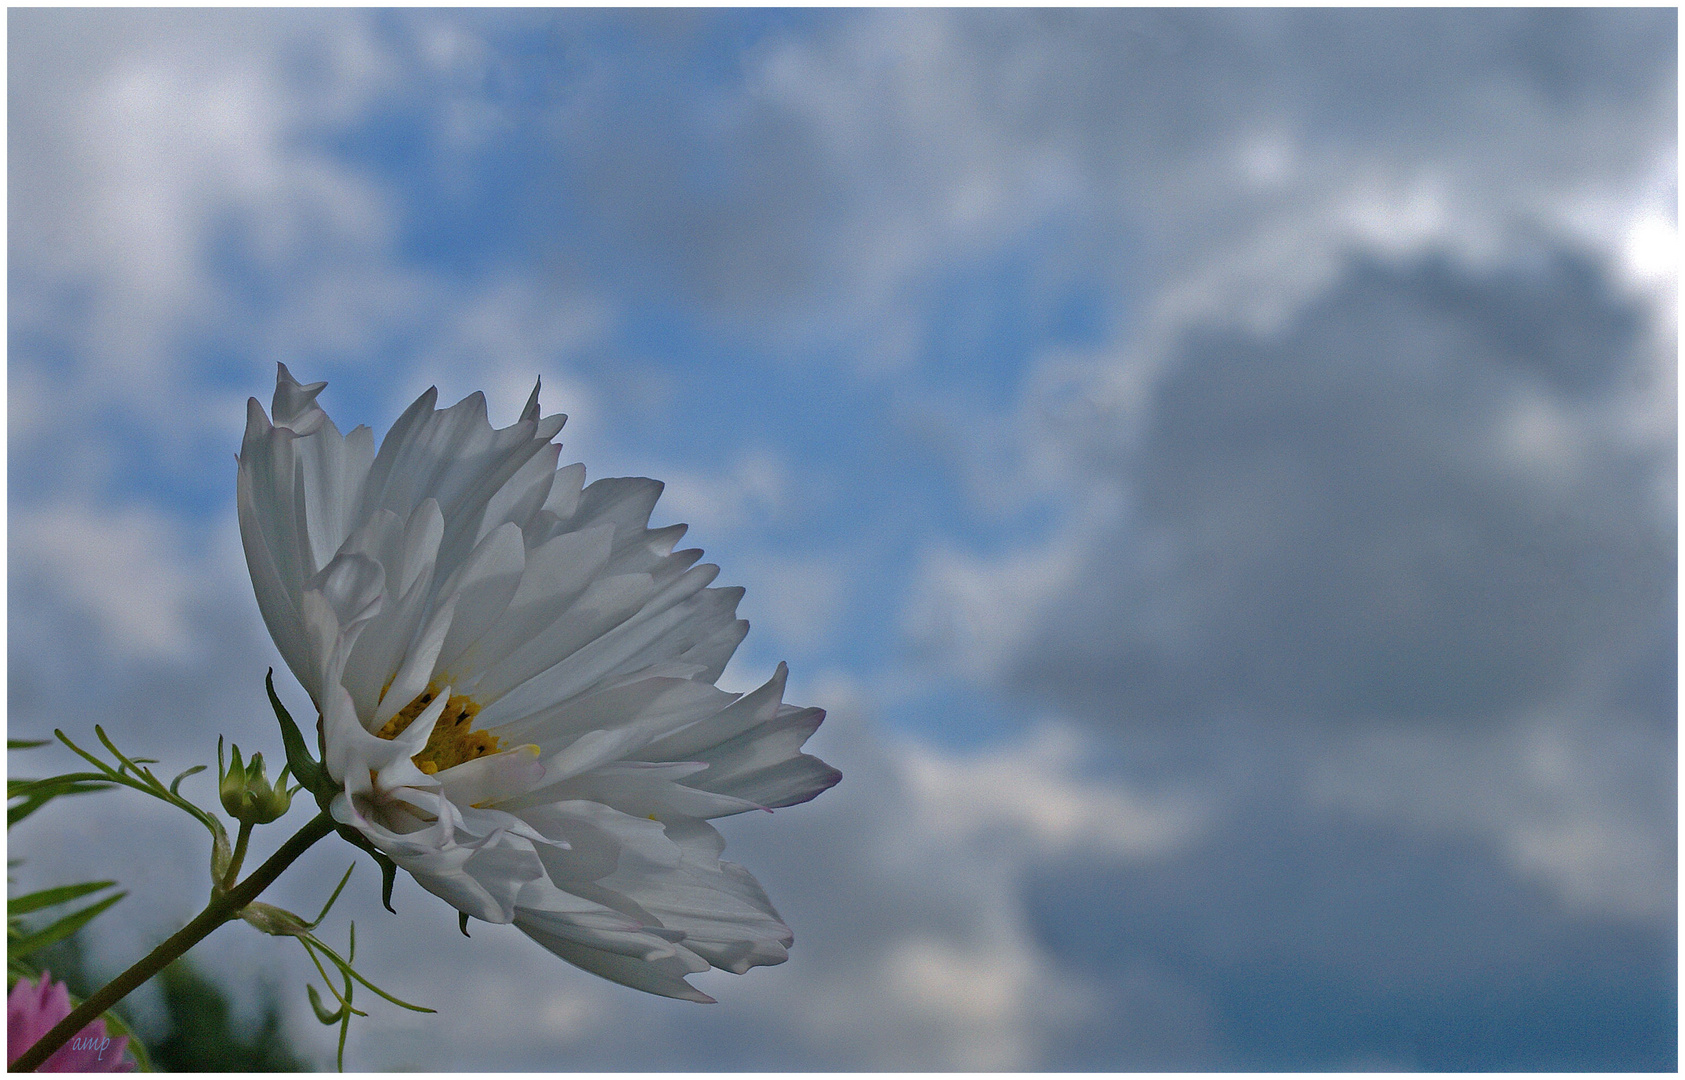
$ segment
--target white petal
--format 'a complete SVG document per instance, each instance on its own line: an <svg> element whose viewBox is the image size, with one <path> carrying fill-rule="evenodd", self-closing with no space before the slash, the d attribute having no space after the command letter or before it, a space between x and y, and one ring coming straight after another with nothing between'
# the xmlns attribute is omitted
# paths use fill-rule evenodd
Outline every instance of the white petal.
<svg viewBox="0 0 1685 1080"><path fill-rule="evenodd" d="M303 629L299 602L307 579L314 573L303 538L301 496L297 489L292 432L272 427L256 399L248 400L248 419L239 458L237 502L241 534L262 615L290 668L309 689L314 689L306 674L311 666L307 648L301 648Z"/></svg>
<svg viewBox="0 0 1685 1080"><path fill-rule="evenodd" d="M598 883L604 888L621 892L658 920L664 928L684 933L684 945L717 966L740 974L754 966L776 964L785 961L794 936L778 916L758 882L742 868L716 858L724 843L710 826L700 821L668 823L667 834L684 852L680 865L672 871L634 875L616 874Z"/></svg>
<svg viewBox="0 0 1685 1080"><path fill-rule="evenodd" d="M289 591L276 556L271 551L260 526L253 524L258 512L251 495L246 466L241 466L237 502L243 543L261 615L286 664L314 698L318 689L312 669L309 645L304 629L298 594Z"/></svg>
<svg viewBox="0 0 1685 1080"><path fill-rule="evenodd" d="M615 526L617 534L625 537L628 541L635 540L643 531L664 487L662 483L648 478L627 477L600 479L584 489L575 512L569 519L569 528L582 528L589 524L610 523Z"/></svg>
<svg viewBox="0 0 1685 1080"><path fill-rule="evenodd" d="M476 542L503 524L514 524L524 533L532 531L534 544L542 540L536 533L536 516L543 507L556 478L556 465L561 449L559 445L551 444L543 447L514 474L494 495L487 506L476 537Z"/></svg>
<svg viewBox="0 0 1685 1080"><path fill-rule="evenodd" d="M650 761L676 761L688 759L744 732L772 721L776 718L786 684L788 669L786 664L780 663L771 679L756 690L744 695L706 719L651 744L646 751Z"/></svg>
<svg viewBox="0 0 1685 1080"><path fill-rule="evenodd" d="M441 549L441 568L448 574L468 554L479 534L478 525L492 499L529 459L543 450L566 418L559 416L521 422L495 432L487 422L484 396L476 393L446 410L434 412L431 407L436 395L431 389L402 417L380 449L370 473L361 511L367 515L382 507L404 515L425 496L438 500L449 524Z"/></svg>
<svg viewBox="0 0 1685 1080"><path fill-rule="evenodd" d="M640 756L652 761L698 761L707 763L707 770L686 779L686 784L768 808L787 806L809 800L839 781L841 773L799 750L825 716L822 710L797 708L780 703L788 669L781 663L771 681L710 717L641 748Z"/></svg>
<svg viewBox="0 0 1685 1080"><path fill-rule="evenodd" d="M575 463L558 470L544 504L544 510L553 514L559 521L571 520L575 514L581 499L586 470L582 463Z"/></svg>
<svg viewBox="0 0 1685 1080"><path fill-rule="evenodd" d="M538 747L529 745L471 760L441 771L435 775L446 797L459 806L474 807L501 802L529 792L544 778L546 771L538 759Z"/></svg>
<svg viewBox="0 0 1685 1080"><path fill-rule="evenodd" d="M449 669L504 615L521 581L525 566L525 551L519 526L508 522L487 535L453 577L442 586L441 593L457 595L454 618L436 662L439 669Z"/></svg>
<svg viewBox="0 0 1685 1080"><path fill-rule="evenodd" d="M406 651L402 665L394 677L369 723L370 730L377 730L423 692L432 681L438 655L451 624L457 599L455 594L444 598L443 602L434 610L418 636Z"/></svg>
<svg viewBox="0 0 1685 1080"><path fill-rule="evenodd" d="M475 689L477 698L488 705L567 658L635 616L657 591L649 574L629 574L596 579L545 629L484 671ZM544 686L529 688L526 697L537 701L554 700L567 695Z"/></svg>
<svg viewBox="0 0 1685 1080"><path fill-rule="evenodd" d="M424 545L429 537L436 544L440 527L435 503L428 501L413 515L408 530L394 514L382 510L349 537L342 551L364 553L381 564L385 577L387 602L379 618L364 631L351 655L344 680L362 716L371 716L379 702L381 694L396 673L403 654L423 618L431 584L431 562L422 567L425 575L405 585L406 553Z"/></svg>
<svg viewBox="0 0 1685 1080"><path fill-rule="evenodd" d="M456 842L438 849L408 850L396 836L385 845L371 835L371 840L414 877L420 885L472 917L491 923L510 923L515 913L515 898L524 884L542 876L543 870L529 844L519 843L501 835L470 843Z"/></svg>
<svg viewBox="0 0 1685 1080"><path fill-rule="evenodd" d="M607 877L624 864L635 862L640 867L669 869L677 867L683 858L680 849L667 838L661 823L644 818L634 818L605 805L586 801L551 800L536 806L509 811L554 845L539 852L553 883L572 892L578 885Z"/></svg>
<svg viewBox="0 0 1685 1080"><path fill-rule="evenodd" d="M686 975L708 969L708 963L686 950L663 941L659 936L645 932L611 931L598 930L559 915L518 908L514 925L548 950L574 965L615 982L653 994L711 1004L715 1000L683 981Z"/></svg>
<svg viewBox="0 0 1685 1080"><path fill-rule="evenodd" d="M482 656L508 658L556 623L600 573L612 551L613 527L603 526L556 536L526 553L522 579L502 618L481 640Z"/></svg>
<svg viewBox="0 0 1685 1080"><path fill-rule="evenodd" d="M272 400L272 410L276 425L288 428L300 435L311 435L323 425L332 423L316 403L316 398L327 384L324 380L303 386L296 381L284 363L278 363L276 388Z"/></svg>
<svg viewBox="0 0 1685 1080"><path fill-rule="evenodd" d="M743 799L768 807L784 807L809 800L839 782L842 774L813 756L801 753L799 749L817 728L826 714L821 709L782 706L776 719L694 757L709 763L709 770L689 779L691 786Z"/></svg>
<svg viewBox="0 0 1685 1080"><path fill-rule="evenodd" d="M663 821L677 817L706 818L725 816L766 807L738 798L700 790L679 782L707 768L705 762L665 763L621 761L607 764L552 785L535 785L528 793L502 803L501 807L512 812L552 801L589 801L603 804L632 817Z"/></svg>
<svg viewBox="0 0 1685 1080"><path fill-rule="evenodd" d="M536 743L554 754L589 732L617 728L634 729L642 733L641 746L666 733L713 714L732 701L733 696L706 682L666 677L651 677L605 688L584 696L570 699L542 711L509 723L484 725L502 738Z"/></svg>
<svg viewBox="0 0 1685 1080"><path fill-rule="evenodd" d="M366 624L378 614L382 604L384 574L379 564L361 555L350 554L336 558L309 582L300 601L306 638L310 642L316 677L321 685L335 685L356 638Z"/></svg>
<svg viewBox="0 0 1685 1080"><path fill-rule="evenodd" d="M614 677L624 675L671 658L684 649L704 624L729 616L742 590L705 590L705 586L718 572L717 566L705 565L693 568L656 595L641 595L645 575L632 575L616 606L602 611L588 623L589 638L566 653L561 661L527 675L548 655L524 650L518 656L524 663L507 662L486 675L487 697L493 700L513 678L527 676L516 698L523 705L536 700L563 700L584 693ZM619 617L626 605L637 604L633 615ZM589 589L576 608L585 607L593 592ZM574 640L584 636L584 631L575 631Z"/></svg>

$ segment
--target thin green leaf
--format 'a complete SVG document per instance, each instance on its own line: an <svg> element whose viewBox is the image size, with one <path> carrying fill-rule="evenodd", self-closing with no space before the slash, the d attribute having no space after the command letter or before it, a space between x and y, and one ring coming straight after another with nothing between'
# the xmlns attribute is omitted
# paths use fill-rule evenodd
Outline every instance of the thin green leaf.
<svg viewBox="0 0 1685 1080"><path fill-rule="evenodd" d="M124 766L139 772L139 766L119 751L104 731L102 726L96 724L94 728L96 736L109 752Z"/></svg>
<svg viewBox="0 0 1685 1080"><path fill-rule="evenodd" d="M98 769L103 776L115 780L120 779L109 765L78 746L73 742L59 729L55 729L54 734L63 744Z"/></svg>
<svg viewBox="0 0 1685 1080"><path fill-rule="evenodd" d="M115 769L75 744L58 728L54 733L63 744L102 771L102 778L131 788L169 803L190 814L210 831L214 838L223 835L224 831L219 821L201 808L165 788L149 770L138 769L132 774L124 770L134 768L133 762L119 752L100 726L96 724L95 732L102 742L123 765Z"/></svg>
<svg viewBox="0 0 1685 1080"><path fill-rule="evenodd" d="M67 785L57 788L43 788L28 796L15 805L8 806L8 828L25 819L55 799L60 797L87 794L107 789L113 785L102 782L86 784ZM19 796L9 794L9 798L14 798Z"/></svg>
<svg viewBox="0 0 1685 1080"><path fill-rule="evenodd" d="M308 928L313 929L321 923L326 916L348 881L355 868L356 863L352 863L348 868L316 919L308 924Z"/></svg>
<svg viewBox="0 0 1685 1080"><path fill-rule="evenodd" d="M49 744L52 740L41 740L7 739L7 750L19 750L30 749Z"/></svg>
<svg viewBox="0 0 1685 1080"><path fill-rule="evenodd" d="M95 733L102 743L121 763L118 773L129 770L135 783L130 784L138 789L160 796L167 790L151 771L143 767L143 764L157 763L155 758L131 759L121 753L103 730L102 725L95 725ZM175 801L185 809L192 805L176 800L165 801ZM193 811L197 813L199 809L192 807Z"/></svg>
<svg viewBox="0 0 1685 1080"><path fill-rule="evenodd" d="M19 822L26 819L51 801L48 797L27 801L16 806L8 806L8 830Z"/></svg>
<svg viewBox="0 0 1685 1080"><path fill-rule="evenodd" d="M319 1021L326 1026L338 1025L347 1013L343 1005L337 1010L331 1012L322 1004L320 996L313 984L307 984L307 994L312 1008Z"/></svg>
<svg viewBox="0 0 1685 1080"><path fill-rule="evenodd" d="M81 785L97 784L101 790L113 786L105 773L65 773L46 778L9 778L8 783L8 799L33 796Z"/></svg>
<svg viewBox="0 0 1685 1080"><path fill-rule="evenodd" d="M114 886L115 881L97 881L56 887L8 899L8 916L19 916L62 903Z"/></svg>
<svg viewBox="0 0 1685 1080"><path fill-rule="evenodd" d="M344 1053L350 1022L350 1013L348 1009L341 1022L336 1055L336 1065L339 1072L344 1073ZM349 936L348 961L355 962L355 926L354 921L350 923ZM345 983L345 999L349 1004L354 990L354 985L348 977Z"/></svg>
<svg viewBox="0 0 1685 1080"><path fill-rule="evenodd" d="M358 973L348 962L342 959L330 948L312 936L308 939L311 945L320 950L345 974L354 979L382 998L407 1010L425 1013L436 1013L436 1009L414 1005L403 1001L380 989Z"/></svg>
<svg viewBox="0 0 1685 1080"><path fill-rule="evenodd" d="M30 954L71 935L96 916L129 894L124 891L82 909L22 938L8 942L8 952L23 955Z"/></svg>
<svg viewBox="0 0 1685 1080"><path fill-rule="evenodd" d="M183 780L207 769L207 765L197 765L186 770L174 778L169 787L169 791L174 795L180 797L179 792L179 786Z"/></svg>
<svg viewBox="0 0 1685 1080"><path fill-rule="evenodd" d="M311 945L315 945L331 955L331 951L314 938L307 936L301 936L296 939L303 945L326 985L330 993L334 994L336 1001L356 1015L366 1016L366 1013L356 1009L333 987L332 981L318 959Z"/></svg>

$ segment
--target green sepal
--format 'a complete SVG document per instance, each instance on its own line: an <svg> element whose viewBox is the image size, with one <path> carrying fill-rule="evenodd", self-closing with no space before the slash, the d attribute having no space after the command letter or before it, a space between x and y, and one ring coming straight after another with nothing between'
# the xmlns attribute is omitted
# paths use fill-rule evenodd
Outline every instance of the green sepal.
<svg viewBox="0 0 1685 1080"><path fill-rule="evenodd" d="M338 996L315 954L318 951L329 959L345 976L363 985L382 998L407 1010L424 1013L436 1013L436 1009L412 1004L397 998L376 986L355 970L348 961L339 957L334 951L312 935L303 935L298 938L306 947L324 980L329 986L329 992ZM357 1009L342 999L355 1015L367 1016L366 1012Z"/></svg>
<svg viewBox="0 0 1685 1080"><path fill-rule="evenodd" d="M467 913L459 911L459 927L460 931L465 938L470 936L467 929L468 921L469 917Z"/></svg>
<svg viewBox="0 0 1685 1080"><path fill-rule="evenodd" d="M266 674L266 690L280 726L288 765L293 775L316 799L320 807L325 810L339 790L323 766L310 755L299 728L277 695L273 685L273 668Z"/></svg>
<svg viewBox="0 0 1685 1080"><path fill-rule="evenodd" d="M395 882L397 867L391 859L383 854L377 854L377 860L382 870L382 904L390 913L397 914L391 903L391 897Z"/></svg>
<svg viewBox="0 0 1685 1080"><path fill-rule="evenodd" d="M366 852L378 863L382 873L382 904L390 913L397 914L390 901L395 882L397 867L389 857L374 847L360 832L344 824L337 824L336 830L344 839Z"/></svg>

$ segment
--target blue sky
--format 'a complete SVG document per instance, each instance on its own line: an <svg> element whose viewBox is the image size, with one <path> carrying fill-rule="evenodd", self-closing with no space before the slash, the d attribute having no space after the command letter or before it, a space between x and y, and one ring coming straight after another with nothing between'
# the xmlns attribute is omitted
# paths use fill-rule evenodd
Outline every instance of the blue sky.
<svg viewBox="0 0 1685 1080"><path fill-rule="evenodd" d="M462 941L444 905L406 883L386 916L364 867L349 903L372 978L442 1008L426 1024L378 1010L352 1033L353 1067L848 1069L1674 1068L1676 1041L1676 29L1671 11L23 11L10 13L9 707L14 735L107 724L123 743L186 767L223 735L268 747L260 678L276 658L252 603L233 520L233 463L247 395L268 401L276 361L329 386L322 400L338 424L384 428L429 384L448 402L484 388L495 422L512 421L536 377L589 476L650 475L668 483L656 522L686 521L755 626L723 682L745 690L788 659L791 700L831 710L812 748L847 777L818 802L727 824L731 853L760 876L798 936L788 965L701 980L722 1005L704 1009L599 983L498 927ZM89 803L17 830L20 884L113 875L136 891L99 929L99 956L120 965L197 907L198 840L150 807ZM201 959L231 980L260 967L282 989L300 1045L325 1056L330 1043L304 1007L302 959L231 927ZM279 901L310 909L350 854L319 849L277 886Z"/></svg>

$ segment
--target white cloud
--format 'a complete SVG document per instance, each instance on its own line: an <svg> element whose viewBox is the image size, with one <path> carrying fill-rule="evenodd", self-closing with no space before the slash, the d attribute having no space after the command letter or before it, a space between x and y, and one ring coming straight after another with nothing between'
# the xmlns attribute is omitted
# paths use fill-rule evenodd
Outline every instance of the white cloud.
<svg viewBox="0 0 1685 1080"><path fill-rule="evenodd" d="M903 614L903 630L922 648L947 659L972 678L987 679L998 673L1025 644L1046 604L1077 585L1082 546L1073 529L1044 545L995 556L978 556L947 546L926 553L915 577L916 585Z"/></svg>
<svg viewBox="0 0 1685 1080"><path fill-rule="evenodd" d="M185 661L194 639L190 608L202 595L202 580L194 572L174 519L147 507L133 506L110 513L71 503L12 510L10 517L11 571L15 579L38 582L57 598L56 603L88 617L101 633L107 650L147 660Z"/></svg>
<svg viewBox="0 0 1685 1080"><path fill-rule="evenodd" d="M1072 764L1042 743L1003 748L980 762L963 761L878 734L869 721L869 701L851 681L827 678L810 692L831 711L814 749L843 770L845 779L823 805L787 822L738 819L731 831L733 846L760 874L797 930L797 945L787 971L719 988L736 1007L751 1009L765 1030L786 1032L797 1049L793 1059L855 1069L1016 1069L1045 1060L1051 1041L1087 1021L1098 1003L1085 980L1057 963L1038 941L1018 890L1022 876L1039 861L1069 857L1077 840L1077 859L1116 857L1116 850L1090 850L1079 831L1025 827L984 792L957 798L956 787L1010 775L1063 802L1048 811L1055 815L1077 803L1109 813L1117 807L1070 776ZM1130 856L1142 857L1137 831L1124 840ZM1114 842L1132 827L1098 830Z"/></svg>
<svg viewBox="0 0 1685 1080"><path fill-rule="evenodd" d="M402 410L429 384L439 384L442 400L454 401L477 389L485 390L495 423L512 423L532 388L534 378L543 376L546 387L540 398L545 410L569 412L568 437L579 437L582 425L592 424L591 414L599 411L598 396L579 375L570 372L568 361L580 351L600 343L612 324L608 304L577 292L546 289L540 281L511 274L494 278L460 296L439 298L449 309L403 387L395 387L389 407Z"/></svg>
<svg viewBox="0 0 1685 1080"><path fill-rule="evenodd" d="M735 569L748 590L739 613L750 618L757 632L767 635L762 643L793 648L812 649L831 642L848 605L853 573L863 572L837 555L786 555L766 551L743 561Z"/></svg>
<svg viewBox="0 0 1685 1080"><path fill-rule="evenodd" d="M378 275L377 257L391 240L392 206L374 185L309 141L310 131L355 117L379 88L381 62L353 19L335 22L337 33L312 40L297 19L281 16L253 25L251 13L201 19L131 12L92 19L46 12L25 23L30 43L13 74L33 88L15 102L13 161L29 165L18 175L18 212L13 215L14 281L46 319L40 330L72 338L77 359L65 392L102 401L116 394L155 407L190 376L183 358L185 341L214 331L225 320L252 315L233 292L220 261L243 256L270 273L310 274L327 261L361 262L365 278ZM327 40L336 41L307 80L287 72L287 65ZM66 303L85 305L77 318L66 317Z"/></svg>
<svg viewBox="0 0 1685 1080"><path fill-rule="evenodd" d="M791 510L797 491L785 459L767 449L743 452L722 474L675 468L661 470L666 486L660 508L665 518L690 524L696 540L743 528L753 523L778 520Z"/></svg>
<svg viewBox="0 0 1685 1080"><path fill-rule="evenodd" d="M1115 778L1083 778L1079 771L1091 752L1084 736L1066 727L1044 726L1024 741L965 758L926 748L905 747L902 754L909 783L923 804L922 817L936 830L989 846L1017 844L1034 859L1073 854L1091 860L1151 858L1177 851L1198 836L1208 824L1209 810L1202 795L1189 790L1165 795L1136 790Z"/></svg>

